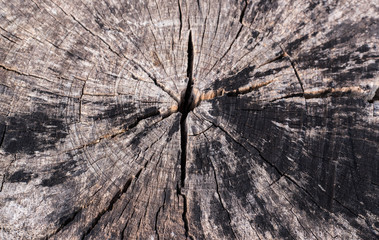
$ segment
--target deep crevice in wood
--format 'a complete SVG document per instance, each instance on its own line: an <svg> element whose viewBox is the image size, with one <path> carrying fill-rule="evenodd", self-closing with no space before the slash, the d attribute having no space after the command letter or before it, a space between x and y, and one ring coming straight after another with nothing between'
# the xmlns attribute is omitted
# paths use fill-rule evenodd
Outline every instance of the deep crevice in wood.
<svg viewBox="0 0 379 240"><path fill-rule="evenodd" d="M181 187L184 187L185 183L186 173L186 166L187 142L188 138L187 134L186 119L182 117L184 117L184 115L182 115L180 122L180 126L181 144L181 183Z"/></svg>
<svg viewBox="0 0 379 240"><path fill-rule="evenodd" d="M177 185L177 194L183 198L183 210L182 217L184 224L186 238L191 238L191 235L189 233L189 226L187 216L187 209L188 211L187 203L187 199L186 195L182 192L182 188L185 186L186 172L187 152L188 130L187 132L186 120L189 113L192 109L191 109L193 98L193 86L194 82L193 77L193 72L194 52L193 48L192 35L191 30L189 34L188 46L188 50L187 54L188 56L187 75L188 81L184 96L180 103L179 110L182 114L180 121L181 148L181 170L180 185Z"/></svg>
<svg viewBox="0 0 379 240"><path fill-rule="evenodd" d="M179 110L182 114L180 121L181 143L181 186L184 187L186 172L187 138L187 133L186 120L188 113L193 109L191 109L193 98L193 83L194 85L193 76L193 63L194 57L193 48L192 35L191 30L189 34L188 47L188 54L187 52L188 57L187 74L188 81L184 96L180 103Z"/></svg>
<svg viewBox="0 0 379 240"><path fill-rule="evenodd" d="M181 7L180 0L176 1L178 2L179 12L180 27L179 30L179 40L181 39L182 25L182 12Z"/></svg>
<svg viewBox="0 0 379 240"><path fill-rule="evenodd" d="M2 192L3 186L5 182L5 174L4 174L0 187L0 192Z"/></svg>
<svg viewBox="0 0 379 240"><path fill-rule="evenodd" d="M0 34L1 36L14 44L18 44L16 42L6 36L2 34Z"/></svg>
<svg viewBox="0 0 379 240"><path fill-rule="evenodd" d="M239 21L242 25L243 21L243 20L245 13L248 3L247 0L243 1L245 2L245 4L243 8L240 16Z"/></svg>
<svg viewBox="0 0 379 240"><path fill-rule="evenodd" d="M190 238L190 239L194 240L194 238L189 232L189 222L187 217L188 207L187 196L182 192L182 188L178 183L177 188L177 195L183 198L183 206L182 219L184 223L185 234L186 238Z"/></svg>
<svg viewBox="0 0 379 240"><path fill-rule="evenodd" d="M57 128L49 122L36 123L25 120L26 129L42 138L41 145L50 140L56 147L21 156L18 163L3 169L0 189L5 209L1 232L8 238L29 236L59 238L80 238L87 231L85 238L153 238L188 237L219 239L238 237L253 239L324 238L355 238L370 239L378 233L374 191L378 185L371 168L377 153L377 107L379 91L375 81L378 74L376 47L377 14L358 1L352 2L352 7L360 11L346 11L341 3L313 3L296 2L297 7L275 1L249 1L208 3L200 1L169 3L131 1L127 3L72 3L37 3L33 1L23 4L4 2L4 16L0 28L0 39L4 44L4 57L0 71L3 77L0 89L3 122L0 126L0 148L21 142L16 136L22 130L9 115L40 109L62 119L70 128L69 135L56 140L49 136ZM109 213L99 214L108 207L130 176L125 176L112 194L102 201L97 188L93 190L98 170L107 176L129 174L132 167L122 163L135 163L143 168L132 171L142 184L132 185L114 204ZM46 179L47 169L62 157L62 161L75 166L75 172L62 168L59 173L68 177L67 182L28 195L30 187ZM114 115L103 114L99 123L89 115L103 111L105 102L114 101L101 96L117 97L116 102L131 99L139 104L132 110ZM192 71L188 53L187 82L183 83L186 40L190 32L197 54ZM25 193L22 197L28 206L17 205L18 197L11 191L14 187ZM197 112L190 113L200 101L213 100L198 109L202 119L193 119ZM6 166L16 154L1 150ZM199 86L211 91L203 93L191 85L201 75ZM151 191L147 174L157 181L157 191ZM285 51L269 53L288 40ZM94 77L86 88L82 75ZM254 69L234 77L236 70ZM39 125L47 125L46 132L39 131ZM92 166L98 165L94 171L88 171L88 162ZM160 189L167 187L167 193L162 198ZM91 66L98 68L95 75L91 74ZM85 146L91 146L93 153L88 154ZM207 154L215 155L207 164ZM33 174L32 182L23 181ZM101 94L104 85L109 92ZM42 224L33 230L36 221ZM246 183L242 188L233 184ZM31 143L41 140L31 137ZM21 213L14 218L12 211ZM126 70L126 77L118 78ZM204 122L203 117L215 123ZM175 178L173 188L168 187ZM219 130L220 125L228 136Z"/></svg>
<svg viewBox="0 0 379 240"><path fill-rule="evenodd" d="M200 13L201 13L201 9L200 0L197 0L197 5Z"/></svg>
<svg viewBox="0 0 379 240"><path fill-rule="evenodd" d="M194 84L193 77L193 73L194 55L194 48L192 38L192 33L190 30L189 35L187 55L188 55L187 72L188 82L186 95L187 99L189 97L188 92L191 92L193 84Z"/></svg>
<svg viewBox="0 0 379 240"><path fill-rule="evenodd" d="M0 148L1 148L4 141L7 129L7 124L4 124L4 127L1 135L0 142Z"/></svg>
<svg viewBox="0 0 379 240"><path fill-rule="evenodd" d="M373 103L375 101L379 101L379 88L378 88L375 93L373 97L367 101L370 103Z"/></svg>

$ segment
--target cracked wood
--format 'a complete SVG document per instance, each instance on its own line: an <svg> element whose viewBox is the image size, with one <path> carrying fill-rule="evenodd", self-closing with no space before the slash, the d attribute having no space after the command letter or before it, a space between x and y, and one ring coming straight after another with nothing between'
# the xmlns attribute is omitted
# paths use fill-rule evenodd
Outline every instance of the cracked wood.
<svg viewBox="0 0 379 240"><path fill-rule="evenodd" d="M28 1L2 1L0 29L0 239L314 239L377 239L379 232L379 164L379 99L378 4L369 0L335 1L253 1L249 0L231 1L96 1L83 0L61 1L32 0Z"/></svg>

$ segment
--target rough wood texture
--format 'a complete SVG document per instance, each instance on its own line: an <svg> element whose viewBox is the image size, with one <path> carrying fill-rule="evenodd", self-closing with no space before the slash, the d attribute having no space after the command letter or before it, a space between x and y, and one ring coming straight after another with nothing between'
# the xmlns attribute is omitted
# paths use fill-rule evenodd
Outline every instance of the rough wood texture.
<svg viewBox="0 0 379 240"><path fill-rule="evenodd" d="M376 239L379 233L379 22L379 0L199 1L168 1L16 0L1 1L0 8L0 239L299 239Z"/></svg>

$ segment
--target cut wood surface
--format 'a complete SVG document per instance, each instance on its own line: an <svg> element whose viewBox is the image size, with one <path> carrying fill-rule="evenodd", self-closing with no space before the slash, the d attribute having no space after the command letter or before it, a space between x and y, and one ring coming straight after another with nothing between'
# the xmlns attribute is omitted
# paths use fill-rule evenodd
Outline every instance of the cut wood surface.
<svg viewBox="0 0 379 240"><path fill-rule="evenodd" d="M378 239L379 231L379 0L356 0L188 1L40 0L1 0L0 7L0 239L374 239Z"/></svg>

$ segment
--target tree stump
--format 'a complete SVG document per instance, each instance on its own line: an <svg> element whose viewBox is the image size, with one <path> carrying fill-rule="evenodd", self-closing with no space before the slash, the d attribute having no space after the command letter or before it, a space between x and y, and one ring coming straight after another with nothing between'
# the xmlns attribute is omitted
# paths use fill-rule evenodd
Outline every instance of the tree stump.
<svg viewBox="0 0 379 240"><path fill-rule="evenodd" d="M321 1L316 0L272 1L109 1L16 0L2 1L0 15L0 239L366 239L379 238L379 50L379 0Z"/></svg>

